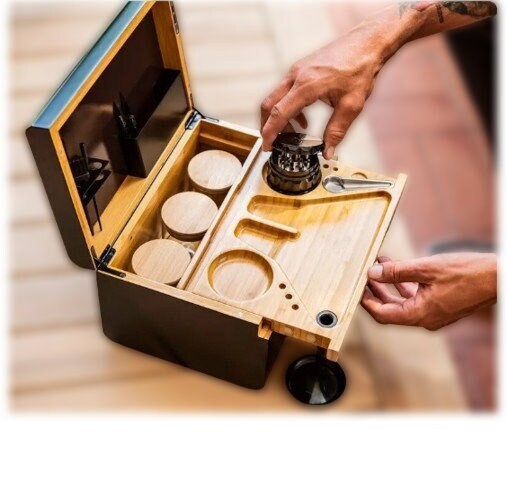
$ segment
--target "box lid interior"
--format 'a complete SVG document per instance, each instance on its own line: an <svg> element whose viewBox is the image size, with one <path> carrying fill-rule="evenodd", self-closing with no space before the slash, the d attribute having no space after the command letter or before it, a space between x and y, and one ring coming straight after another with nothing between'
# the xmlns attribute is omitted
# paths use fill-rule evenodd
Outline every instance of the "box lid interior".
<svg viewBox="0 0 508 491"><path fill-rule="evenodd" d="M173 4L168 2L128 2L90 50L79 62L39 115L31 127L48 129L60 165L58 171L64 176L88 250L98 258L117 237L185 130L186 122L193 114L191 92Z"/></svg>

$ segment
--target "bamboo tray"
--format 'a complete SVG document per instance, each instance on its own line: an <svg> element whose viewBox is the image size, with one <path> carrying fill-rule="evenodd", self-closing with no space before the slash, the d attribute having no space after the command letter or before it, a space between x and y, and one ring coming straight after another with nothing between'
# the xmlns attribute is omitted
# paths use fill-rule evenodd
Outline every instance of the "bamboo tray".
<svg viewBox="0 0 508 491"><path fill-rule="evenodd" d="M365 286L367 269L373 264L393 216L407 177L401 174L395 179L344 165L336 161L321 160L323 182L330 176L384 179L393 182L389 188L368 189L330 192L322 184L309 193L301 196L288 196L275 192L265 182L266 157L261 156L248 168L235 188L211 234L206 237L186 275L181 280L178 287L264 317L275 332L298 338L327 350L327 358L336 361L342 341Z"/></svg>

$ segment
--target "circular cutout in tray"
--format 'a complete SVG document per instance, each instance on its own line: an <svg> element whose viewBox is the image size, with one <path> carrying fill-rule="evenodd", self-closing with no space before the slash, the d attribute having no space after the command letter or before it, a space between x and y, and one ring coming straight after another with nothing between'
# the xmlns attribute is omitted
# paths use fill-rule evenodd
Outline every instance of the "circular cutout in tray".
<svg viewBox="0 0 508 491"><path fill-rule="evenodd" d="M262 256L254 252L247 250L233 250L223 253L213 260L208 271L208 277L210 285L219 296L234 301L250 301L260 297L271 287L273 280L273 271L271 266L267 260Z"/></svg>

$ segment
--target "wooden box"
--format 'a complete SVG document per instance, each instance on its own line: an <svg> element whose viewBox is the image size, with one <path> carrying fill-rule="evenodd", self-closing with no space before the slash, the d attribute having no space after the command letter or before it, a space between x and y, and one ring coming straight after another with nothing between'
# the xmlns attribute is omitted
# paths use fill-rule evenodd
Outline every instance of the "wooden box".
<svg viewBox="0 0 508 491"><path fill-rule="evenodd" d="M328 359L337 362L340 346L365 286L367 269L374 262L404 186L405 175L393 179L331 161L321 160L323 180L334 176L385 179L390 181L388 188L331 191L321 185L306 195L288 196L273 191L265 182L264 171L268 155L262 153L259 132L202 116L195 108L173 4L166 2L128 2L102 36L68 76L26 133L69 257L76 265L95 270L103 329L107 337L123 345L250 388L261 388L285 335L298 338L324 350ZM189 188L186 169L191 158L199 152L215 148L235 154L242 162L242 172L220 205L217 214L177 286L170 286L140 277L131 268L132 253L142 244L160 235L161 206L171 196ZM118 105L128 102L140 128L133 136L126 134L116 115ZM82 162L96 162L99 178L90 185L80 186L76 172Z"/></svg>

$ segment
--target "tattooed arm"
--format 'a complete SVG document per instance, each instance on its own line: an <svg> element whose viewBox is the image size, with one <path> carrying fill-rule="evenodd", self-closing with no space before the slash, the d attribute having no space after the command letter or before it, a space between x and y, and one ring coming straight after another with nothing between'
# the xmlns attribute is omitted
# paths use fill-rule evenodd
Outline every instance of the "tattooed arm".
<svg viewBox="0 0 508 491"><path fill-rule="evenodd" d="M401 3L399 7L399 11L401 18L408 12L412 10L418 12L427 14L422 25L408 41L429 35L467 25L492 16L496 15L497 11L497 7L493 2L479 1L445 2L407 2Z"/></svg>
<svg viewBox="0 0 508 491"><path fill-rule="evenodd" d="M395 4L374 14L347 34L294 64L276 89L267 96L261 107L261 127L264 151L269 150L277 134L287 128L291 120L295 120L304 128L307 124L302 110L318 100L328 103L333 110L324 134L325 158L331 158L335 152L335 146L342 140L353 121L361 111L372 90L376 76L389 58L403 45L412 40L472 23L496 14L496 5L491 2L423 2Z"/></svg>

